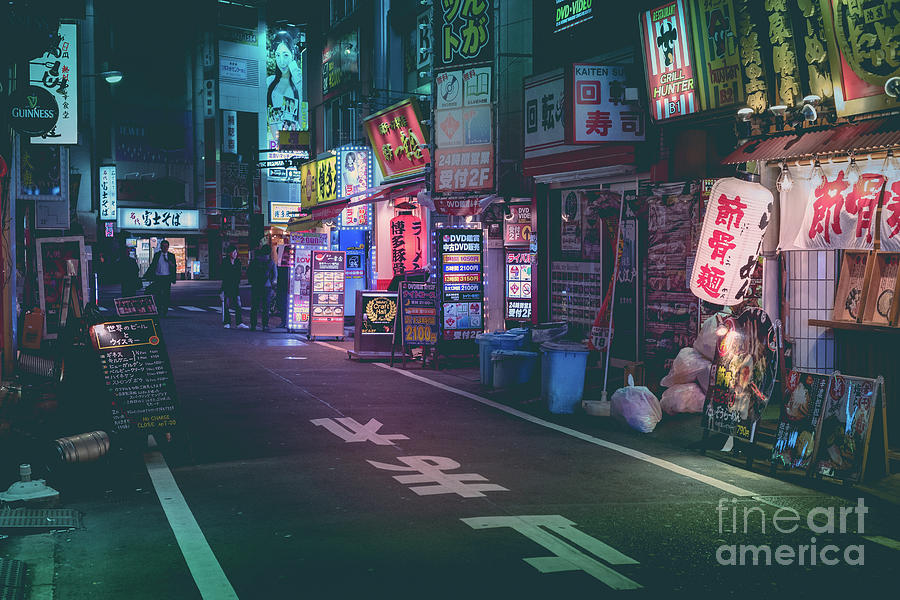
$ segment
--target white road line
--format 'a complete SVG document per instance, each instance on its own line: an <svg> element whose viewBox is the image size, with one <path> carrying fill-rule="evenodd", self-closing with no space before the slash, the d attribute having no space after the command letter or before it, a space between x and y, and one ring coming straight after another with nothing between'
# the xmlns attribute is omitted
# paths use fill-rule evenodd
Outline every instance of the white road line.
<svg viewBox="0 0 900 600"><path fill-rule="evenodd" d="M400 369L394 368L382 363L373 363L375 366L386 369L427 384L465 397L530 422L576 438L626 455L655 465L670 471L698 481L740 497L752 497L758 494L686 468L673 463L621 445L617 444L556 424L547 421L469 392L443 384L422 376ZM322 342L315 343L334 349L346 352L344 348Z"/></svg>
<svg viewBox="0 0 900 600"><path fill-rule="evenodd" d="M219 564L177 485L161 453L155 451L146 453L144 457L147 470L163 509L190 571L203 598L213 600L222 600L237 599L238 597Z"/></svg>
<svg viewBox="0 0 900 600"><path fill-rule="evenodd" d="M189 311L200 312L207 312L202 308L201 308L193 306L178 306L177 308Z"/></svg>
<svg viewBox="0 0 900 600"><path fill-rule="evenodd" d="M207 309L220 313L224 312L221 306L211 306Z"/></svg>

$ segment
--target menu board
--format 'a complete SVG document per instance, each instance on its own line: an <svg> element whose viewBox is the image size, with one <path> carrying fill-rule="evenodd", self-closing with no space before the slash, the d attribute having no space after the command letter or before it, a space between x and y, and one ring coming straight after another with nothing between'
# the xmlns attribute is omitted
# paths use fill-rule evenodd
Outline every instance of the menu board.
<svg viewBox="0 0 900 600"><path fill-rule="evenodd" d="M739 317L729 316L722 319L721 327L726 330L717 345L715 358L713 362L714 376L705 399L702 423L705 429L753 441L757 424L767 405L774 387L777 368L777 349L775 329L768 315L760 309L746 309Z"/></svg>
<svg viewBox="0 0 900 600"><path fill-rule="evenodd" d="M311 254L311 277L312 285L309 336L330 336L343 337L344 318L345 252L341 251L334 251L314 250Z"/></svg>
<svg viewBox="0 0 900 600"><path fill-rule="evenodd" d="M84 251L84 242L81 236L55 238L40 238L36 239L38 276L38 287L40 306L45 316L43 336L46 339L56 339L59 329L61 312L63 303L63 284L68 272L67 261L75 261L75 273L78 283L81 287L81 299L88 299L88 271Z"/></svg>
<svg viewBox="0 0 900 600"><path fill-rule="evenodd" d="M813 467L815 473L844 480L860 481L865 467L866 453L878 395L879 380L848 376L835 373L829 386L817 431L818 442Z"/></svg>
<svg viewBox="0 0 900 600"><path fill-rule="evenodd" d="M139 296L115 298L114 302L116 310L118 316L124 316L128 317L137 316L156 316L158 313L153 294Z"/></svg>
<svg viewBox="0 0 900 600"><path fill-rule="evenodd" d="M438 335L437 294L436 284L430 283L404 282L400 283L401 324L403 345L407 347L432 345L436 344Z"/></svg>
<svg viewBox="0 0 900 600"><path fill-rule="evenodd" d="M797 469L807 469L811 462L815 446L817 428L829 383L830 376L826 375L792 370L787 379L786 397L782 406L780 419L772 454L772 461L777 465Z"/></svg>
<svg viewBox="0 0 900 600"><path fill-rule="evenodd" d="M527 251L520 251L506 250L506 319L531 322L532 316L532 291L534 263L533 254Z"/></svg>
<svg viewBox="0 0 900 600"><path fill-rule="evenodd" d="M479 229L440 229L435 232L436 237L441 307L441 340L459 340L472 339L483 331L483 232Z"/></svg>
<svg viewBox="0 0 900 600"><path fill-rule="evenodd" d="M383 292L361 291L361 335L393 335L397 312L397 292Z"/></svg>
<svg viewBox="0 0 900 600"><path fill-rule="evenodd" d="M173 429L177 424L177 402L174 382L168 355L157 322L154 318L134 318L100 323L91 327L91 340L93 347L99 354L104 387L109 395L112 420L112 431L118 433L152 433L156 431Z"/></svg>

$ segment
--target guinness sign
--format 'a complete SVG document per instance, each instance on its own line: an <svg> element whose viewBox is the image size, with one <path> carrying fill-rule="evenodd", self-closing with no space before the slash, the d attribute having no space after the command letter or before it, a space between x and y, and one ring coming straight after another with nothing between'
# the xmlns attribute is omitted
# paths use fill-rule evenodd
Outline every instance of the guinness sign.
<svg viewBox="0 0 900 600"><path fill-rule="evenodd" d="M34 86L26 86L13 93L9 98L9 114L11 127L25 136L40 136L53 129L59 119L59 108L56 100L48 90Z"/></svg>

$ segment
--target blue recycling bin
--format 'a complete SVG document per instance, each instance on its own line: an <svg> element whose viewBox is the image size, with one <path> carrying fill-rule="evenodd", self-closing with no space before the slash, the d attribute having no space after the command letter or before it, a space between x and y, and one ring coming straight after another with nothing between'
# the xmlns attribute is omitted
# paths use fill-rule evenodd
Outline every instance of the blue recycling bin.
<svg viewBox="0 0 900 600"><path fill-rule="evenodd" d="M481 383L488 386L492 385L493 377L493 369L491 361L491 353L496 350L515 350L521 347L524 342L524 336L505 333L486 333L476 336L476 342L479 346L479 351L480 373Z"/></svg>
<svg viewBox="0 0 900 600"><path fill-rule="evenodd" d="M546 401L550 412L556 414L568 414L573 412L582 399L587 361L589 351L582 343L568 342L547 342L541 345L542 359L542 367L541 398Z"/></svg>
<svg viewBox="0 0 900 600"><path fill-rule="evenodd" d="M525 385L534 381L538 373L537 365L539 357L537 352L517 350L497 350L492 352L491 357L493 369L493 387L498 389L503 388L510 388Z"/></svg>

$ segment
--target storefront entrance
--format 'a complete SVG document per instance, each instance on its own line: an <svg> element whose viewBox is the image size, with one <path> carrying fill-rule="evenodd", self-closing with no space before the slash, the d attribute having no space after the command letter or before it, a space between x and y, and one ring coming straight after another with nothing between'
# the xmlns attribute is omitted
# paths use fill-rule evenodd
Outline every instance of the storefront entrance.
<svg viewBox="0 0 900 600"><path fill-rule="evenodd" d="M128 238L127 243L128 247L134 249L135 255L141 276L146 272L154 255L159 250L159 245L164 239L169 242L169 251L175 255L176 259L178 278L182 279L187 277L186 248L186 242L184 237L148 237L146 238Z"/></svg>

